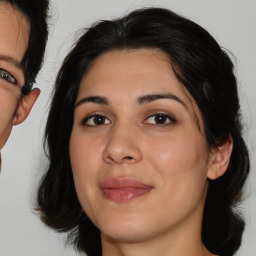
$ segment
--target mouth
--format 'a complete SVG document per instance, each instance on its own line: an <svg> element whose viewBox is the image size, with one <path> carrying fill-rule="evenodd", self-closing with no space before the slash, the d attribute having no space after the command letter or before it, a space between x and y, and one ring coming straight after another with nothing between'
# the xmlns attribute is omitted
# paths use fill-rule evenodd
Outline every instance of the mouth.
<svg viewBox="0 0 256 256"><path fill-rule="evenodd" d="M102 190L104 197L110 200L117 202L126 202L142 196L148 193L152 190L153 187L149 185L143 183L132 178L122 177L124 178L111 178L103 181L100 185L100 189Z"/></svg>

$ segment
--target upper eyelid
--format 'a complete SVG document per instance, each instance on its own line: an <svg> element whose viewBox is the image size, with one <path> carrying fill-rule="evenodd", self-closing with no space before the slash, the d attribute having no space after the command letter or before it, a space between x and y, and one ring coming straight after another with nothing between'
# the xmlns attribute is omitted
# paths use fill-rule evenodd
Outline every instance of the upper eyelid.
<svg viewBox="0 0 256 256"><path fill-rule="evenodd" d="M8 73L15 78L16 77L12 74L13 73L7 70L8 69L3 68L0 67L0 70L4 71Z"/></svg>
<svg viewBox="0 0 256 256"><path fill-rule="evenodd" d="M16 59L10 56L5 55L1 55L0 53L0 62L2 62L2 61L10 64L14 66L19 69L23 70L23 72L25 68L23 64L23 63L20 62Z"/></svg>
<svg viewBox="0 0 256 256"><path fill-rule="evenodd" d="M15 78L16 82L16 84L20 86L21 88L24 85L25 81L24 69L19 65L17 63L17 65L11 61L7 61L3 60L0 58L0 70L3 70L7 72Z"/></svg>
<svg viewBox="0 0 256 256"><path fill-rule="evenodd" d="M161 114L164 115L171 117L173 119L177 120L176 116L168 111L160 110L154 110L147 112L144 116L145 120L147 118L153 117L152 116Z"/></svg>
<svg viewBox="0 0 256 256"><path fill-rule="evenodd" d="M165 111L160 111L160 110L158 111L152 111L145 114L143 118L142 123L146 120L156 115L163 115L170 119L171 122L176 123L177 123L177 117L170 113L166 113ZM86 115L81 119L83 120L78 123L83 124L91 118L95 117L96 116L101 116L105 118L111 122L112 124L113 119L110 115L106 113L97 112L93 112Z"/></svg>
<svg viewBox="0 0 256 256"><path fill-rule="evenodd" d="M9 71L3 68L0 68L0 72L1 70L9 74L15 81L14 85L15 84L19 83L18 82L17 78L14 76L16 75L14 75ZM7 80L7 82L8 82L8 81Z"/></svg>
<svg viewBox="0 0 256 256"><path fill-rule="evenodd" d="M93 112L91 112L85 115L85 118L88 118L94 116L102 116L108 118L106 119L110 119L110 115L105 112L97 111Z"/></svg>
<svg viewBox="0 0 256 256"><path fill-rule="evenodd" d="M103 116L109 119L113 119L114 117L116 120L116 116L115 114L111 112L110 114L104 110L102 111L98 110L100 111L87 111L90 113L84 113L82 114L83 110L81 113L84 117L84 119L91 116L98 115ZM154 115L160 114L169 116L173 118L173 119L177 119L175 115L169 111L158 109L153 109L155 110L147 111L146 111L145 115L144 113L142 118L148 118Z"/></svg>
<svg viewBox="0 0 256 256"><path fill-rule="evenodd" d="M105 115L97 113L93 113L95 114L91 114L85 117L84 119L88 119L96 116L101 116L109 120L110 118Z"/></svg>
<svg viewBox="0 0 256 256"><path fill-rule="evenodd" d="M170 122L175 123L177 123L177 121L176 117L175 117L172 115L166 113L160 112L150 115L146 118L143 120L148 120L148 119L158 115L166 116L169 120L170 118Z"/></svg>
<svg viewBox="0 0 256 256"><path fill-rule="evenodd" d="M91 118L95 117L96 116L101 116L107 119L112 122L110 117L109 116L109 115L104 114L97 112L93 112L88 114L84 116L86 117L83 117L81 122L80 122L81 124L90 119Z"/></svg>

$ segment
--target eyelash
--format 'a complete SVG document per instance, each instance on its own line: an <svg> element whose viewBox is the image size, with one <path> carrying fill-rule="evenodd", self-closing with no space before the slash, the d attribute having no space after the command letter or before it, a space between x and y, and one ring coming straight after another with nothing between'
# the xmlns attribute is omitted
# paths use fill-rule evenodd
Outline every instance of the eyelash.
<svg viewBox="0 0 256 256"><path fill-rule="evenodd" d="M177 123L177 122L176 118L173 117L168 114L162 113L154 113L145 119L142 123L145 124L161 126L161 127L164 126ZM89 116L82 120L81 125L85 126L90 127L100 126L107 125L111 124L111 122L106 116L99 114L96 113ZM155 123L156 121L157 116L159 118L163 118L164 123L157 123L153 124L146 121L153 118L154 118ZM96 122L95 118L101 118L102 120L97 124L95 124L95 120ZM90 124L87 122L91 121L94 122L94 124ZM108 121L107 122L107 123L104 122Z"/></svg>
<svg viewBox="0 0 256 256"><path fill-rule="evenodd" d="M111 123L111 122L108 118L103 115L95 113L96 114L91 114L91 115L82 120L81 125L89 127L100 126L107 125ZM93 124L88 124L88 121L90 121L90 119L95 121L95 118L101 118L105 121L107 120L110 122L106 124L99 124L97 125L98 124L91 125Z"/></svg>
<svg viewBox="0 0 256 256"><path fill-rule="evenodd" d="M152 114L143 121L144 124L154 125L163 126L171 124L173 124L177 123L176 117L175 119L174 117L170 115L165 113L157 112ZM157 116L159 118L163 118L164 122L165 123L159 123L151 124L153 123L148 123L147 120L154 118L155 123L156 121ZM167 119L169 119L168 123L167 121L166 123Z"/></svg>
<svg viewBox="0 0 256 256"><path fill-rule="evenodd" d="M14 85L17 84L17 80L16 79L12 74L5 70L0 68L0 78L4 80L9 83L14 84Z"/></svg>

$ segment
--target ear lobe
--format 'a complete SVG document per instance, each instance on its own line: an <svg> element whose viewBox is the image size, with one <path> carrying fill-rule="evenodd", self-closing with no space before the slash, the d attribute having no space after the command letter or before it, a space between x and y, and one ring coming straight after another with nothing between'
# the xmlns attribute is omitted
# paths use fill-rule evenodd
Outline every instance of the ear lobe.
<svg viewBox="0 0 256 256"><path fill-rule="evenodd" d="M17 108L13 121L13 125L17 125L21 123L26 119L30 112L40 93L40 91L38 88L34 88L28 95L22 97Z"/></svg>
<svg viewBox="0 0 256 256"><path fill-rule="evenodd" d="M228 167L232 151L233 147L233 139L231 135L230 135L227 141L222 145L214 149L213 150L213 151L210 158L209 168L208 170L207 177L212 180L216 179L222 176L226 171Z"/></svg>

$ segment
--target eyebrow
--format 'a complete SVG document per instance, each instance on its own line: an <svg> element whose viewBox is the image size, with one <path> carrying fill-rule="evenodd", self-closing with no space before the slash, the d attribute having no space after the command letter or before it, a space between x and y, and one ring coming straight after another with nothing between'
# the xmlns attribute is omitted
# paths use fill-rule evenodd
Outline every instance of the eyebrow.
<svg viewBox="0 0 256 256"><path fill-rule="evenodd" d="M141 96L137 99L137 103L140 105L141 105L155 101L161 99L169 99L174 100L181 104L182 105L187 109L187 107L185 103L179 98L175 95L170 93L162 94L149 94ZM106 97L98 96L88 96L90 97L86 97L80 100L75 104L75 108L76 108L82 104L87 103L93 103L103 105L109 105L109 101Z"/></svg>
<svg viewBox="0 0 256 256"><path fill-rule="evenodd" d="M144 104L148 103L161 99L167 99L174 100L181 104L182 105L187 109L187 107L186 105L180 98L173 94L169 93L163 93L165 94L159 93L161 94L149 94L141 96L137 99L138 104Z"/></svg>
<svg viewBox="0 0 256 256"><path fill-rule="evenodd" d="M16 59L10 56L2 55L0 55L0 60L6 61L10 63L16 67L20 69L24 70L24 65L22 64Z"/></svg>
<svg viewBox="0 0 256 256"><path fill-rule="evenodd" d="M103 105L109 105L109 102L107 98L106 97L96 96L88 96L90 97L86 97L82 99L75 104L75 108L81 105L81 104L88 103L93 103Z"/></svg>

